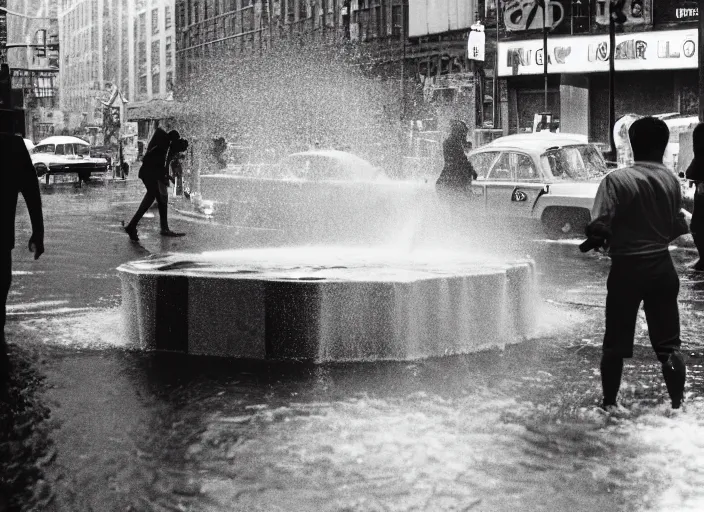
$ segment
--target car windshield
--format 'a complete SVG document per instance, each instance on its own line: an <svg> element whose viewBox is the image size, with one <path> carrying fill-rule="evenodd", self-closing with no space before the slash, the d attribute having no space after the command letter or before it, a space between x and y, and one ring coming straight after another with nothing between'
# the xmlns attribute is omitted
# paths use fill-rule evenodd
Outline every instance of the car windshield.
<svg viewBox="0 0 704 512"><path fill-rule="evenodd" d="M316 155L295 155L287 158L282 164L283 172L289 177L301 179L318 180L328 180L341 179L344 174L340 164L332 158L328 158Z"/></svg>
<svg viewBox="0 0 704 512"><path fill-rule="evenodd" d="M37 153L49 153L53 154L55 150L55 145L53 144L46 144L42 145L39 145L35 147L32 151L32 153L36 154Z"/></svg>
<svg viewBox="0 0 704 512"><path fill-rule="evenodd" d="M556 179L575 181L589 181L601 178L608 172L604 161L601 155L595 146L591 145L574 145L554 149L550 149L543 154L542 159L547 160L552 174Z"/></svg>

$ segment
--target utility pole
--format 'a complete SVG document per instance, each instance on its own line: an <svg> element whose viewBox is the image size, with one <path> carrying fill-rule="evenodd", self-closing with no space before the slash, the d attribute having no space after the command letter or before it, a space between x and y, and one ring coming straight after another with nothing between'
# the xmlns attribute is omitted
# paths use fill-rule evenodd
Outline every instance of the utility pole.
<svg viewBox="0 0 704 512"><path fill-rule="evenodd" d="M621 26L627 20L626 15L622 12L624 0L610 0L609 7L609 125L608 123L610 151L612 161L616 161L617 155L613 131L615 123L615 49L616 45L615 38L615 27L617 23Z"/></svg>
<svg viewBox="0 0 704 512"><path fill-rule="evenodd" d="M608 106L609 110L608 117L609 143L611 158L614 162L617 157L617 153L613 131L615 123L615 35L615 22L613 13L610 7L609 14L609 63L608 86ZM612 8L614 4L612 0L610 4Z"/></svg>
<svg viewBox="0 0 704 512"><path fill-rule="evenodd" d="M408 6L407 0L403 0L401 7L402 8L401 25L401 29L400 31L402 42L401 78L401 120L405 122L407 112L406 89L406 42L407 36L405 26L406 28L407 4Z"/></svg>
<svg viewBox="0 0 704 512"><path fill-rule="evenodd" d="M544 107L543 112L548 112L548 45L547 43L548 39L547 16L547 10L549 3L547 0L540 0L543 12L542 14L543 24L543 64L544 86Z"/></svg>
<svg viewBox="0 0 704 512"><path fill-rule="evenodd" d="M698 43L697 47L698 53L699 90L699 121L704 123L704 50L703 52L704 44L704 15L701 14L704 12L704 0L698 0L698 9L699 13L698 22Z"/></svg>

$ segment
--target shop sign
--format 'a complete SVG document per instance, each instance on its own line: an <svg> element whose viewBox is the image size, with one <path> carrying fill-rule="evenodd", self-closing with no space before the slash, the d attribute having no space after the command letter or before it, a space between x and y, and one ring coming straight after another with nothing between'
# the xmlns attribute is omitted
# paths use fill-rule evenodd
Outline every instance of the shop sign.
<svg viewBox="0 0 704 512"><path fill-rule="evenodd" d="M643 26L652 24L652 0L624 0L622 11L626 18L622 26L633 27ZM597 0L595 18L596 23L601 25L608 26L609 22L610 8L611 0ZM660 7L660 0L658 0L658 10Z"/></svg>
<svg viewBox="0 0 704 512"><path fill-rule="evenodd" d="M659 24L689 22L698 20L698 2L691 0L658 0L654 23Z"/></svg>
<svg viewBox="0 0 704 512"><path fill-rule="evenodd" d="M467 56L468 60L485 61L485 39L484 26L479 22L472 25L468 38L468 51Z"/></svg>
<svg viewBox="0 0 704 512"><path fill-rule="evenodd" d="M694 69L698 68L697 30L674 30L637 33L617 34L615 52L615 70L620 71L679 69ZM569 73L602 72L608 71L609 44L607 35L556 37L548 38L547 53L548 73ZM499 76L543 74L543 43L542 39L520 41L500 42L498 46L499 60Z"/></svg>

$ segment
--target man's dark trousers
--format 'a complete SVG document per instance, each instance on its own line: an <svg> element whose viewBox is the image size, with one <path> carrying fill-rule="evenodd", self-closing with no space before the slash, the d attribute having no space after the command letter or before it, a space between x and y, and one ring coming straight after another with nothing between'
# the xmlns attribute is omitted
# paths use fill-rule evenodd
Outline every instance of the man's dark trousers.
<svg viewBox="0 0 704 512"><path fill-rule="evenodd" d="M145 180L142 180L147 190L143 199L137 211L129 224L130 227L135 227L149 208L151 207L156 199L160 218L161 231L168 231L167 211L168 207L167 198L161 193L158 180L154 179L149 179Z"/></svg>

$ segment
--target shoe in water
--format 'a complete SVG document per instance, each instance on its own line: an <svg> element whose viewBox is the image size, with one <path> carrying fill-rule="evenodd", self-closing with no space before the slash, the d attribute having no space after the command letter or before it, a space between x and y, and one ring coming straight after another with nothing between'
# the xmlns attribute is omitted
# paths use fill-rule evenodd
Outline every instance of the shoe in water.
<svg viewBox="0 0 704 512"><path fill-rule="evenodd" d="M123 227L125 231L128 235L131 240L134 241L139 241L138 232L136 227L125 226L123 221Z"/></svg>
<svg viewBox="0 0 704 512"><path fill-rule="evenodd" d="M160 235L167 237L181 237L185 236L185 233L174 232L174 231L169 230L168 230L161 231Z"/></svg>

